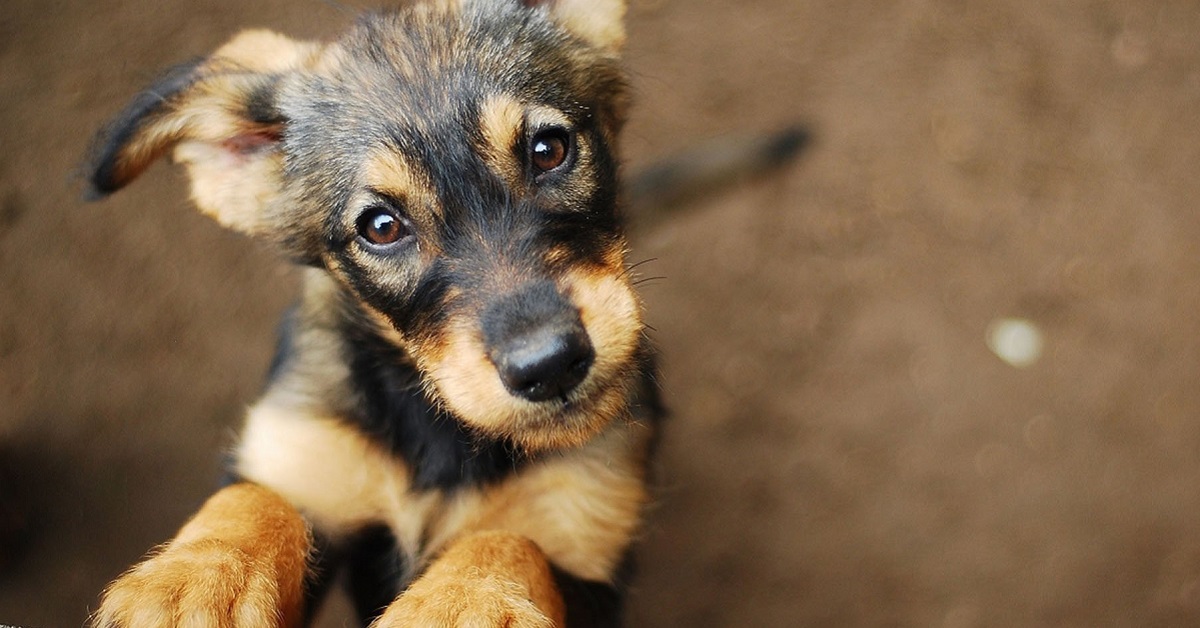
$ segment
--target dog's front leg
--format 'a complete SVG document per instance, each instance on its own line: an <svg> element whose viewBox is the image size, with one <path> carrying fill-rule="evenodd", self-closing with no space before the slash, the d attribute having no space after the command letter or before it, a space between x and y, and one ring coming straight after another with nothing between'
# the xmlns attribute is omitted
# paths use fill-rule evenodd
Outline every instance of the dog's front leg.
<svg viewBox="0 0 1200 628"><path fill-rule="evenodd" d="M493 627L534 628L562 627L564 623L564 605L546 557L536 544L524 537L504 532L483 532L466 535L454 542L385 612L374 624L372 628L435 627L489 628Z"/></svg>
<svg viewBox="0 0 1200 628"><path fill-rule="evenodd" d="M303 584L311 540L305 520L287 501L268 489L246 482L228 486L212 496L171 542L109 586L94 617L94 625L101 628L176 626L221 626L256 627L298 626L302 619Z"/></svg>

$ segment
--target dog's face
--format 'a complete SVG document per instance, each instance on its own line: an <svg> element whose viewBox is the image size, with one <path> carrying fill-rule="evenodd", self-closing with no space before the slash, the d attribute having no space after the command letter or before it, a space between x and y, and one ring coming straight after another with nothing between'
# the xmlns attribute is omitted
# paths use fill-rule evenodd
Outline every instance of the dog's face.
<svg viewBox="0 0 1200 628"><path fill-rule="evenodd" d="M536 449L581 443L623 412L642 332L640 310L625 268L625 245L616 208L615 139L623 120L626 88L615 59L622 37L620 0L454 0L365 17L342 40L326 45L302 43L261 31L244 33L209 58L165 78L153 89L157 97L142 96L99 138L92 187L101 195L122 187L168 148L188 167L196 204L228 226L274 242L291 256L327 270L388 341L403 347L425 379L430 395L475 429Z"/></svg>

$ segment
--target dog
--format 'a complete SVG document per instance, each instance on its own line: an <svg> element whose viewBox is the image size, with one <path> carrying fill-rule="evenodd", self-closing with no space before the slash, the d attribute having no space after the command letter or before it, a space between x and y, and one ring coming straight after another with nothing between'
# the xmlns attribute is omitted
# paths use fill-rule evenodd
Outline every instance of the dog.
<svg viewBox="0 0 1200 628"><path fill-rule="evenodd" d="M308 623L334 579L341 576L364 626L619 626L632 549L648 499L648 466L664 413L627 248L618 173L618 136L627 115L629 89L620 64L625 0L429 0L403 8L364 15L342 38L328 43L298 41L267 31L244 31L209 56L167 71L96 135L86 169L88 196L99 199L119 190L168 153L186 168L195 206L222 224L273 247L303 268L300 301L285 318L266 390L249 412L229 463L229 479L170 541L108 586L93 617L93 626L301 626ZM634 182L641 196L665 201L699 180L784 162L806 138L795 130L699 159L687 156Z"/></svg>
<svg viewBox="0 0 1200 628"><path fill-rule="evenodd" d="M287 317L266 391L250 409L230 463L231 482L212 496L169 542L109 586L93 618L94 626L298 626L307 623L334 575L343 572L362 623L378 626L610 626L619 623L624 575L647 497L647 464L662 413L618 207L617 139L628 110L627 83L618 61L623 39L624 0L435 0L362 17L344 37L329 43L298 41L267 31L245 31L205 58L174 68L139 95L96 137L86 176L92 198L114 193L167 153L187 168L194 204L223 225L268 243L304 268L300 302Z"/></svg>

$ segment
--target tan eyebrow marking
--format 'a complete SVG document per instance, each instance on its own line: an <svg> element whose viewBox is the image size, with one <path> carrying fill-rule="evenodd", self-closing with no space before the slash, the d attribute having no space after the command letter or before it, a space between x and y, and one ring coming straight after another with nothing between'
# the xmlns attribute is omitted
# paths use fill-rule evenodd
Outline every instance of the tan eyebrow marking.
<svg viewBox="0 0 1200 628"><path fill-rule="evenodd" d="M421 187L420 179L417 174L407 161L397 151L386 149L374 150L366 159L364 166L364 173L365 183L371 188L401 198L408 198L419 192Z"/></svg>
<svg viewBox="0 0 1200 628"><path fill-rule="evenodd" d="M493 172L514 187L521 179L521 163L516 151L520 143L525 117L525 109L514 97L505 94L491 95L481 104L478 124L483 140L481 151L483 158Z"/></svg>
<svg viewBox="0 0 1200 628"><path fill-rule="evenodd" d="M535 130L555 126L559 126L569 129L573 126L571 121L565 113L557 109L543 105L534 105L529 108L527 116L528 122L530 127Z"/></svg>
<svg viewBox="0 0 1200 628"><path fill-rule="evenodd" d="M364 166L364 182L370 190L393 197L406 203L413 214L410 218L423 222L440 218L441 206L436 203L429 183L424 173L413 167L403 155L393 149L384 148L373 151L366 159Z"/></svg>

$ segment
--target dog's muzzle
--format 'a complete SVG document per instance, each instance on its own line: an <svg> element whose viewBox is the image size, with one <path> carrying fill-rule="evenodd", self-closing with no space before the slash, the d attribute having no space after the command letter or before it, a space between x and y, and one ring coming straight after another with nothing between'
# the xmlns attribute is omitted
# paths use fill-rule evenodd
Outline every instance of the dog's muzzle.
<svg viewBox="0 0 1200 628"><path fill-rule="evenodd" d="M595 351L577 310L557 289L553 283L544 281L529 285L515 292L500 298L487 307L482 318L483 335L488 355L505 387L514 395L533 402L567 398L586 378L595 358Z"/></svg>

